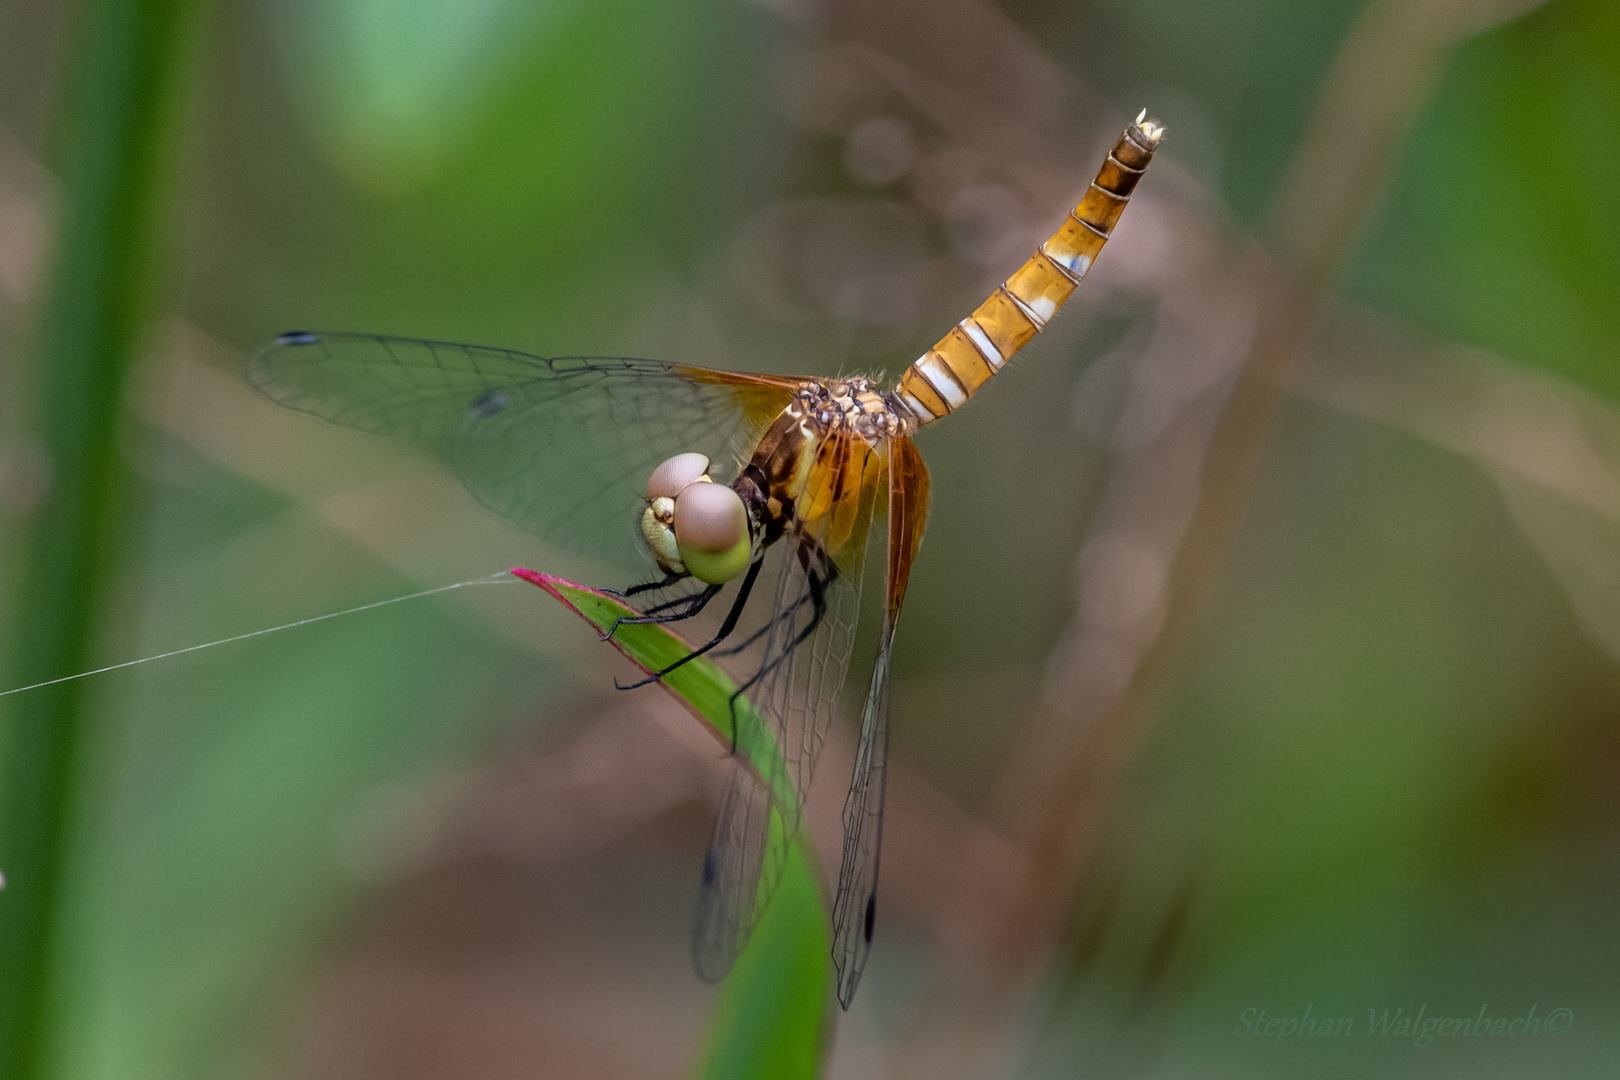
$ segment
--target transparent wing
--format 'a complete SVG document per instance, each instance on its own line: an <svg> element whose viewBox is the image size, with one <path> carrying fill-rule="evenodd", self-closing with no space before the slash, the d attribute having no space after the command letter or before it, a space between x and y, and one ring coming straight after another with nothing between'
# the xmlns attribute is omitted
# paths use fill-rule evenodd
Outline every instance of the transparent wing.
<svg viewBox="0 0 1620 1080"><path fill-rule="evenodd" d="M833 959L838 972L838 997L847 1010L859 983L870 947L874 925L886 779L892 643L913 560L926 524L930 480L921 458L909 439L902 438L891 441L889 477L885 613L878 653L862 717L860 739L849 793L843 810L844 842L839 879L833 907L834 935Z"/></svg>
<svg viewBox="0 0 1620 1080"><path fill-rule="evenodd" d="M763 904L760 888L761 878L779 877L787 854L787 846L770 826L772 802L759 777L740 760L733 761L711 843L705 856L697 917L693 930L692 955L697 975L710 982L719 982L731 969L748 940ZM766 862L773 864L767 875Z"/></svg>
<svg viewBox="0 0 1620 1080"><path fill-rule="evenodd" d="M647 478L658 462L680 451L701 451L723 465L749 449L750 442L786 404L798 379L738 374L629 358L543 358L509 350L365 334L297 333L284 335L250 359L248 381L272 401L342 425L407 438L438 453L479 501L545 540L621 565L638 564L633 525Z"/></svg>
<svg viewBox="0 0 1620 1080"><path fill-rule="evenodd" d="M778 885L792 839L800 826L803 804L846 677L859 614L862 564L883 462L862 440L852 439L829 439L820 449L810 484L825 483L842 494L832 512L814 522L795 522L775 548L776 582L770 611L745 652L750 675L740 685L773 731L774 747L762 748L740 745L706 859L693 945L694 964L701 975L715 981L728 972ZM770 823L773 806L781 820L776 828Z"/></svg>

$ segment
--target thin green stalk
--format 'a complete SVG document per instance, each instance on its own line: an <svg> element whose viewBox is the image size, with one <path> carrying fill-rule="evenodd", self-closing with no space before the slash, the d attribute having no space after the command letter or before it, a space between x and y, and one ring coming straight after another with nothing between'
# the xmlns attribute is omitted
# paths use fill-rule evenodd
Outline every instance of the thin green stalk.
<svg viewBox="0 0 1620 1080"><path fill-rule="evenodd" d="M91 665L93 637L118 536L119 477L115 441L127 371L139 342L151 270L158 195L171 142L167 135L174 78L189 41L191 0L92 0L81 10L62 147L63 203L56 264L39 330L31 422L48 461L49 487L26 526L10 612L16 644L8 681L16 686L76 672ZM72 682L18 696L7 703L0 735L0 863L7 885L0 897L0 1078L36 1080L52 1068L53 1005L61 998L58 934L86 728L85 683Z"/></svg>

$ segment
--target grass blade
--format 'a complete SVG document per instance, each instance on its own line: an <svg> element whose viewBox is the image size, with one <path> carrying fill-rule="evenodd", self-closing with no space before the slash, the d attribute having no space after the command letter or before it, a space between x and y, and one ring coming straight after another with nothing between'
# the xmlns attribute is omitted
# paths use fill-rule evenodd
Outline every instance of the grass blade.
<svg viewBox="0 0 1620 1080"><path fill-rule="evenodd" d="M49 488L25 525L20 557L13 567L14 663L5 683L23 686L90 668L93 636L117 545L121 478L115 439L127 369L140 343L165 171L174 156L169 130L177 73L190 40L192 0L93 0L76 11L78 31L63 146L63 210L49 295L40 324L39 367L33 375L36 435L49 463ZM86 684L73 682L44 688L8 702L0 744L0 864L8 883L0 899L0 1075L9 1080L34 1080L52 1069L53 1006L68 996L59 972L62 897L74 829L87 720Z"/></svg>
<svg viewBox="0 0 1620 1080"><path fill-rule="evenodd" d="M816 855L802 828L794 838L780 884L755 928L748 946L723 984L703 1055L694 1073L705 1080L768 1077L792 1080L817 1076L830 1038L832 990L828 921ZM778 754L770 729L745 697L738 699L737 722L741 739L734 740L729 702L736 685L718 666L701 656L670 673L660 683L725 746L755 747L756 771L765 776L786 776L786 772L757 756ZM515 568L513 573L541 587L603 633L620 617L635 612L612 596L548 575ZM620 625L611 644L645 671L661 669L690 652L690 646L660 625ZM779 783L777 797L791 807L796 793ZM773 811L771 827L779 836L780 820Z"/></svg>

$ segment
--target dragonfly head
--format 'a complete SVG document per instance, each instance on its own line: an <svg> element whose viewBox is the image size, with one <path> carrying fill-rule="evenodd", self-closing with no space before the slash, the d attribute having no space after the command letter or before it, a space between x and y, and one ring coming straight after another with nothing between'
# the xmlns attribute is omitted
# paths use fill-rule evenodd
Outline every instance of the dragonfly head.
<svg viewBox="0 0 1620 1080"><path fill-rule="evenodd" d="M647 486L647 505L642 515L641 532L657 563L669 573L688 574L708 584L721 584L739 575L747 567L753 546L748 515L740 497L727 486L715 483L708 474L709 460L703 454L683 453L666 460L656 468Z"/></svg>

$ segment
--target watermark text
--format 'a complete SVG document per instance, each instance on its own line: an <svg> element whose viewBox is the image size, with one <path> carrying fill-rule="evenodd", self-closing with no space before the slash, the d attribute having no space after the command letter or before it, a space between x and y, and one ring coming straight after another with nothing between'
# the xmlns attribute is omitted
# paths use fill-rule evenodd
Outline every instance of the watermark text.
<svg viewBox="0 0 1620 1080"><path fill-rule="evenodd" d="M1357 1036L1408 1039L1417 1047L1429 1046L1439 1039L1494 1037L1557 1036L1570 1029L1573 1023L1573 1010L1562 1007L1544 1011L1538 1003L1514 1015L1492 1014L1488 1005L1481 1005L1474 1015L1431 1013L1426 1003L1410 1014L1404 1007L1366 1009L1366 1021L1361 1023L1356 1015L1341 1016L1318 1013L1312 1003L1300 1014L1276 1015L1262 1008L1247 1008L1239 1016L1235 1036L1267 1039L1279 1047L1285 1039Z"/></svg>

